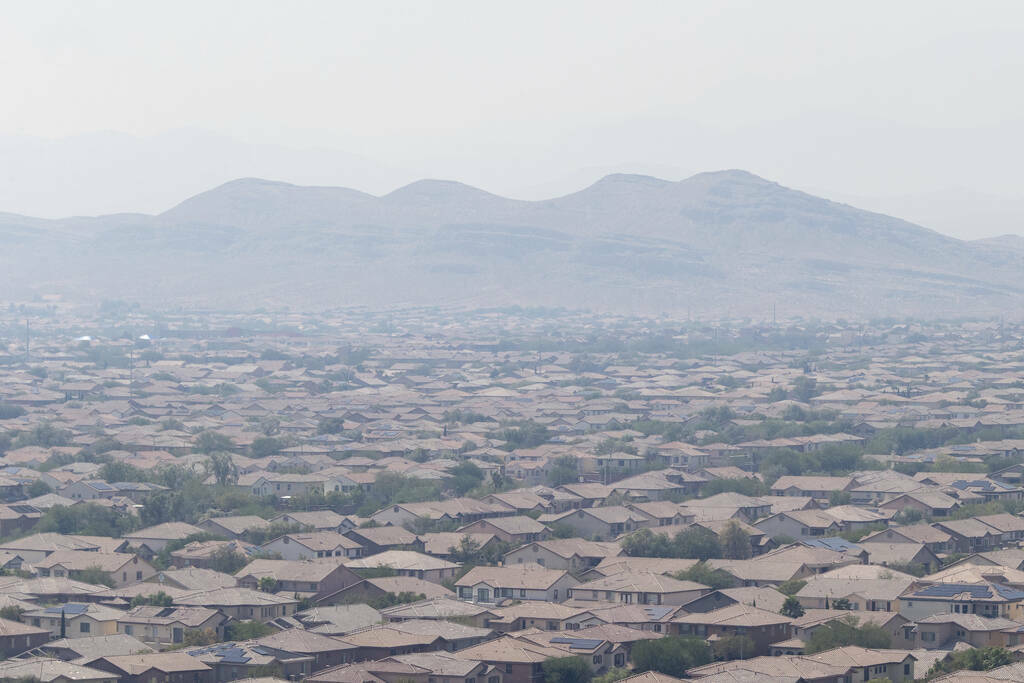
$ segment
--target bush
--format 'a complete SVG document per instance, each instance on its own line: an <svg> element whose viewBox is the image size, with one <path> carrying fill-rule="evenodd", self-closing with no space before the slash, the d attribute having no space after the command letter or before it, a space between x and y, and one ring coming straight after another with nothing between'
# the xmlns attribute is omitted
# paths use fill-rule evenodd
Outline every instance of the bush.
<svg viewBox="0 0 1024 683"><path fill-rule="evenodd" d="M873 624L858 625L858 618L851 615L831 622L822 626L815 630L807 642L805 649L806 654L812 654L839 647L854 645L867 648L886 649L891 647L891 635L880 627Z"/></svg>
<svg viewBox="0 0 1024 683"><path fill-rule="evenodd" d="M637 642L632 649L631 658L635 672L656 671L671 676L682 677L689 669L709 663L712 658L711 650L705 640L694 637L667 636L656 640L645 640Z"/></svg>
<svg viewBox="0 0 1024 683"><path fill-rule="evenodd" d="M550 658L543 661L542 666L544 674L544 683L589 683L592 678L592 671L589 665L580 657L568 656L557 658Z"/></svg>

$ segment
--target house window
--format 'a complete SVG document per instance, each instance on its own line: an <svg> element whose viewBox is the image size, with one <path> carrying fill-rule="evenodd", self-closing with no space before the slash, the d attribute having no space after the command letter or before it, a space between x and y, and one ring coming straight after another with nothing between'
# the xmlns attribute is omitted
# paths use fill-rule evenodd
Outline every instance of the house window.
<svg viewBox="0 0 1024 683"><path fill-rule="evenodd" d="M520 589L520 597L524 598L527 597L527 593L526 589Z"/></svg>
<svg viewBox="0 0 1024 683"><path fill-rule="evenodd" d="M130 625L125 625L124 628L124 633L127 635L132 635L133 631L133 627Z"/></svg>
<svg viewBox="0 0 1024 683"><path fill-rule="evenodd" d="M911 671L911 664L908 662L903 665L903 670L904 676L906 676L910 675Z"/></svg>
<svg viewBox="0 0 1024 683"><path fill-rule="evenodd" d="M924 642L934 642L936 639L936 635L934 632L930 632L924 631L926 632L921 632L921 640Z"/></svg>
<svg viewBox="0 0 1024 683"><path fill-rule="evenodd" d="M80 632L85 633L89 633L91 626L89 622L83 621L79 624L80 628Z"/></svg>
<svg viewBox="0 0 1024 683"><path fill-rule="evenodd" d="M505 668L505 672L508 673L512 673L513 665L510 663L506 663Z"/></svg>
<svg viewBox="0 0 1024 683"><path fill-rule="evenodd" d="M602 656L600 655L594 655L592 659L594 664L601 664L602 662Z"/></svg>

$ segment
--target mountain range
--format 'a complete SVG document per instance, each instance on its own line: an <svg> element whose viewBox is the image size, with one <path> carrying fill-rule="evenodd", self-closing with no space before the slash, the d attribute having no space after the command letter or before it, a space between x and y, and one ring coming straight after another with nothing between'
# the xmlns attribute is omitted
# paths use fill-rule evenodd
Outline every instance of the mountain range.
<svg viewBox="0 0 1024 683"><path fill-rule="evenodd" d="M56 294L73 301L127 300L149 305L246 308L289 306L305 309L363 305L373 307L440 304L464 306L543 305L625 312L687 312L702 316L767 316L774 305L779 316L806 315L853 318L886 315L954 316L1016 313L1021 303L1024 239L1014 236L964 242L911 223L795 191L741 170L701 173L676 183L639 175L610 175L578 192L543 201L512 200L452 181L422 180L380 196L338 187L309 187L252 178L236 180L197 195L158 215L123 214L50 220L0 213L0 284L10 301Z"/></svg>

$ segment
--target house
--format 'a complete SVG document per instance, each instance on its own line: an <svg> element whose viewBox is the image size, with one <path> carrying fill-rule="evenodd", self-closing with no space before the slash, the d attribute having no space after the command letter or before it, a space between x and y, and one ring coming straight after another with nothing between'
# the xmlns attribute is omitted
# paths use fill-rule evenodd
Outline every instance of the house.
<svg viewBox="0 0 1024 683"><path fill-rule="evenodd" d="M920 566L926 574L941 567L941 562L937 555L922 544L904 543L866 543L862 541L856 545L868 552L868 557L871 564L889 567L903 567Z"/></svg>
<svg viewBox="0 0 1024 683"><path fill-rule="evenodd" d="M250 486L251 493L256 497L273 496L280 498L291 498L302 497L324 492L325 477L321 475L289 473L274 473L266 472L257 478Z"/></svg>
<svg viewBox="0 0 1024 683"><path fill-rule="evenodd" d="M24 613L22 617L28 625L48 631L55 638L65 638L88 637L100 635L111 635L117 633L117 619L123 613L108 606L91 603L68 602L60 605L42 608Z"/></svg>
<svg viewBox="0 0 1024 683"><path fill-rule="evenodd" d="M526 563L534 563L549 569L563 570L578 574L596 566L607 557L619 557L624 552L618 543L591 541L573 538L571 539L552 539L527 544L509 552L504 555L503 564L507 566Z"/></svg>
<svg viewBox="0 0 1024 683"><path fill-rule="evenodd" d="M239 587L237 588L222 588L185 594L174 598L175 605L200 607L207 607L218 610L234 620L256 620L267 622L293 614L299 601L297 599L280 594L268 593Z"/></svg>
<svg viewBox="0 0 1024 683"><path fill-rule="evenodd" d="M189 648L184 651L210 667L214 672L215 679L219 681L237 680L243 677L249 679L271 670L277 675L297 681L310 673L314 662L314 657L290 652L275 651L247 642L228 642Z"/></svg>
<svg viewBox="0 0 1024 683"><path fill-rule="evenodd" d="M516 638L510 635L506 635L454 653L455 657L469 661L483 662L501 672L501 683L540 683L544 680L543 661L552 658L560 658L568 656L567 651L551 646L539 645L529 640ZM583 660L592 666L593 658Z"/></svg>
<svg viewBox="0 0 1024 683"><path fill-rule="evenodd" d="M886 510L896 512L907 510L915 510L928 517L945 517L960 506L960 501L937 490L920 489L896 496L878 506L879 510Z"/></svg>
<svg viewBox="0 0 1024 683"><path fill-rule="evenodd" d="M257 639L251 642L266 652L283 655L288 653L312 658L308 671L313 673L352 661L357 648L343 640L309 631L294 628L282 630Z"/></svg>
<svg viewBox="0 0 1024 683"><path fill-rule="evenodd" d="M41 627L0 618L0 657L7 658L38 647L51 640L52 634L50 630Z"/></svg>
<svg viewBox="0 0 1024 683"><path fill-rule="evenodd" d="M916 646L925 649L935 649L950 650L958 643L966 643L976 648L1015 646L1018 642L1011 642L1010 636L1020 634L1024 629L1024 625L1016 621L1001 617L986 617L976 614L952 613L941 613L919 619L907 629Z"/></svg>
<svg viewBox="0 0 1024 683"><path fill-rule="evenodd" d="M550 602L559 602L568 598L570 589L580 583L566 571L546 569L534 564L526 564L509 567L478 566L472 569L454 583L460 599L481 603L497 602L504 598L527 600L540 600Z"/></svg>
<svg viewBox="0 0 1024 683"><path fill-rule="evenodd" d="M254 515L241 515L206 519L197 523L197 527L210 534L228 539L240 539L246 531L264 529L270 526L270 522Z"/></svg>
<svg viewBox="0 0 1024 683"><path fill-rule="evenodd" d="M170 553L172 565L179 568L186 567L209 569L219 565L225 553L247 557L253 555L258 551L258 547L237 540L225 541L192 541L181 548Z"/></svg>
<svg viewBox="0 0 1024 683"><path fill-rule="evenodd" d="M121 634L110 635L75 638L66 638L49 641L33 651L33 655L41 655L66 661L94 659L106 655L139 654L156 651L138 639Z"/></svg>
<svg viewBox="0 0 1024 683"><path fill-rule="evenodd" d="M357 648L353 655L357 659L380 659L385 657L412 653L443 650L451 652L475 645L492 636L493 632L490 628L474 627L446 621L416 620L409 620L379 625L374 625L346 634L343 640Z"/></svg>
<svg viewBox="0 0 1024 683"><path fill-rule="evenodd" d="M778 478L771 487L771 494L777 496L804 496L819 499L829 499L833 492L844 491L851 487L854 480L850 477L785 475Z"/></svg>
<svg viewBox="0 0 1024 683"><path fill-rule="evenodd" d="M96 570L102 573L117 587L146 580L155 574L156 570L145 560L134 554L120 553L106 553L75 550L62 550L53 553L33 565L36 575L42 577L66 577L79 580L85 570Z"/></svg>
<svg viewBox="0 0 1024 683"><path fill-rule="evenodd" d="M323 562L258 559L252 561L234 575L238 582L239 587L255 591L260 590L263 579L270 579L274 581L273 591L289 595L297 594L320 599L361 581L361 577L343 565Z"/></svg>
<svg viewBox="0 0 1024 683"><path fill-rule="evenodd" d="M559 525L571 528L576 536L598 540L610 540L640 528L653 526L653 522L648 518L623 506L608 506L584 508L555 515L544 515L538 520L550 525Z"/></svg>
<svg viewBox="0 0 1024 683"><path fill-rule="evenodd" d="M291 525L321 531L334 531L343 532L350 527L345 517L331 510L322 510L320 511L301 511L287 512L273 517L268 521L272 525Z"/></svg>
<svg viewBox="0 0 1024 683"><path fill-rule="evenodd" d="M779 613L787 596L770 587L741 587L713 590L683 605L683 612L693 613L706 612L737 604L744 604Z"/></svg>
<svg viewBox="0 0 1024 683"><path fill-rule="evenodd" d="M478 520L458 529L456 533L492 534L505 542L516 546L526 543L542 540L549 535L547 527L539 522L529 517L520 515L508 517L492 518Z"/></svg>
<svg viewBox="0 0 1024 683"><path fill-rule="evenodd" d="M695 516L677 504L666 501L656 501L644 503L633 503L625 505L628 509L650 520L652 528L682 526L691 523L695 520Z"/></svg>
<svg viewBox="0 0 1024 683"><path fill-rule="evenodd" d="M170 607L142 605L130 609L120 615L117 621L117 633L133 637L150 644L179 644L184 642L184 634L188 631L210 631L222 638L229 618L217 610L204 607Z"/></svg>
<svg viewBox="0 0 1024 683"><path fill-rule="evenodd" d="M776 513L755 523L754 526L771 538L784 537L795 539L822 537L840 532L842 528L841 523L821 510L800 510Z"/></svg>
<svg viewBox="0 0 1024 683"><path fill-rule="evenodd" d="M702 516L697 517L698 520L709 519L721 520L737 517L749 523L771 514L774 502L771 497L753 497L734 492L724 492L698 500L688 501L687 508L695 511L699 510L714 511L710 516L706 513Z"/></svg>
<svg viewBox="0 0 1024 683"><path fill-rule="evenodd" d="M376 661L364 661L324 670L306 679L311 683L324 683L362 681L372 680L387 683L428 683L432 677L435 681L446 679L451 683L476 683L481 680L490 683L502 683L502 672L493 666L482 662L457 658L454 654L439 651L414 653L390 656Z"/></svg>
<svg viewBox="0 0 1024 683"><path fill-rule="evenodd" d="M848 622L853 619L861 626L869 624L879 627L891 636L891 645L895 648L915 648L914 640L905 638L905 626L912 623L896 612L862 611L852 615L849 610L823 609L806 609L803 615L794 619L791 625L793 639L802 643L798 645L792 641L784 641L773 646L773 654L803 654L803 646L818 629L838 621Z"/></svg>
<svg viewBox="0 0 1024 683"><path fill-rule="evenodd" d="M627 571L577 585L570 590L570 597L578 601L595 601L647 605L682 605L693 600L710 591L709 587L690 581L684 581L663 575L650 572L633 572Z"/></svg>
<svg viewBox="0 0 1024 683"><path fill-rule="evenodd" d="M796 597L802 606L808 609L829 609L837 600L846 599L852 611L882 611L891 612L898 611L898 599L914 582L914 577L892 575L888 578L832 578L825 574L808 578L806 584L796 593Z"/></svg>
<svg viewBox="0 0 1024 683"><path fill-rule="evenodd" d="M385 621L403 621L409 619L425 619L440 620L451 619L477 626L489 626L499 616L496 608L477 605L453 598L442 597L413 602L385 608L379 612Z"/></svg>
<svg viewBox="0 0 1024 683"><path fill-rule="evenodd" d="M459 550L464 540L468 538L477 548L479 552L486 552L502 542L493 534L466 534L454 532L437 532L418 535L417 540L423 553L444 559L450 560L452 552Z"/></svg>
<svg viewBox="0 0 1024 683"><path fill-rule="evenodd" d="M192 567L163 570L158 572L146 581L157 585L161 588L171 587L186 591L209 590L214 588L233 587L237 585L237 581L233 576L208 569Z"/></svg>
<svg viewBox="0 0 1024 683"><path fill-rule="evenodd" d="M485 502L502 504L519 514L523 514L536 511L541 513L549 511L551 506L549 500L528 489L520 489L507 492L490 494L480 499Z"/></svg>
<svg viewBox="0 0 1024 683"><path fill-rule="evenodd" d="M1000 543L1002 532L975 518L969 518L961 520L947 520L933 523L933 526L951 536L951 548L954 552L963 553L978 553L995 549Z"/></svg>
<svg viewBox="0 0 1024 683"><path fill-rule="evenodd" d="M85 480L73 481L58 489L58 493L62 496L74 501L87 501L99 499L109 499L121 494L118 488L105 481L96 479L98 480Z"/></svg>
<svg viewBox="0 0 1024 683"><path fill-rule="evenodd" d="M417 547L420 542L417 536L413 533L400 526L379 526L346 530L342 532L346 537L362 546L364 555L374 555L388 550L407 549Z"/></svg>
<svg viewBox="0 0 1024 683"><path fill-rule="evenodd" d="M259 550L264 553L280 555L282 559L295 561L336 557L341 558L359 558L363 552L363 547L358 543L343 535L333 531L320 531L318 532L302 532L287 534L266 543Z"/></svg>
<svg viewBox="0 0 1024 683"><path fill-rule="evenodd" d="M878 531L864 536L859 543L861 545L881 542L894 544L903 543L924 545L928 550L937 555L944 554L952 550L952 535L932 525L922 523L906 526L900 526Z"/></svg>
<svg viewBox="0 0 1024 683"><path fill-rule="evenodd" d="M0 545L0 552L9 552L20 556L24 563L31 564L41 561L50 554L59 550L74 550L97 551L101 548L98 543L76 536L48 532L35 534L18 539L7 541ZM128 541L119 541L120 545L125 545Z"/></svg>
<svg viewBox="0 0 1024 683"><path fill-rule="evenodd" d="M394 570L398 576L409 576L440 584L455 577L461 565L435 557L412 551L400 550L390 550L346 562L345 566L357 572L362 569L374 569L380 567L385 567Z"/></svg>
<svg viewBox="0 0 1024 683"><path fill-rule="evenodd" d="M184 652L173 652L107 656L101 657L88 663L89 668L97 669L115 674L124 683L207 683L215 683L215 673L208 665Z"/></svg>
<svg viewBox="0 0 1024 683"><path fill-rule="evenodd" d="M13 659L0 662L0 680L9 681L38 681L48 683L117 683L121 679L117 674L54 658L30 657L23 659Z"/></svg>
<svg viewBox="0 0 1024 683"><path fill-rule="evenodd" d="M437 583L409 576L392 576L367 578L338 590L316 598L317 605L323 605L346 604L356 602L365 602L391 595L411 594L423 596L423 599L448 598L455 598L455 593Z"/></svg>
<svg viewBox="0 0 1024 683"><path fill-rule="evenodd" d="M913 584L899 596L899 613L913 622L937 614L951 613L956 614L973 614L992 618L996 617L1011 618L1021 613L1021 603L1024 599L1024 591L987 581L981 581L972 583L938 583L926 585Z"/></svg>
<svg viewBox="0 0 1024 683"><path fill-rule="evenodd" d="M382 613L366 604L343 604L345 605L319 606L295 613L294 618L300 622L304 628L314 630L320 634L332 636L342 636L346 633L358 630L384 621Z"/></svg>
<svg viewBox="0 0 1024 683"><path fill-rule="evenodd" d="M755 656L769 654L771 644L790 638L791 619L778 613L747 605L737 604L706 612L678 615L672 619L673 632L680 635L712 639L733 636L745 636L754 642Z"/></svg>
<svg viewBox="0 0 1024 683"><path fill-rule="evenodd" d="M184 540L190 536L204 533L202 529L187 523L179 522L167 522L126 534L122 536L131 546L139 549L140 553L147 557L151 557L159 553L172 541Z"/></svg>

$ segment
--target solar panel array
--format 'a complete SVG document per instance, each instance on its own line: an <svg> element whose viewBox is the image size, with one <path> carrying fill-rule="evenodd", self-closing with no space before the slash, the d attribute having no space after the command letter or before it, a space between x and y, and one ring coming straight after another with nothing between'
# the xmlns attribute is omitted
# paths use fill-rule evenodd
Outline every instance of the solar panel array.
<svg viewBox="0 0 1024 683"><path fill-rule="evenodd" d="M60 614L62 611L68 615L75 615L85 613L88 609L88 605L77 603L69 603L62 606L50 607L46 608L45 613Z"/></svg>
<svg viewBox="0 0 1024 683"><path fill-rule="evenodd" d="M991 588L987 585L963 584L936 584L917 591L916 595L932 597L951 597L962 594L969 594L972 599L989 598L994 597Z"/></svg>
<svg viewBox="0 0 1024 683"><path fill-rule="evenodd" d="M568 644L571 649L592 649L600 645L603 641L599 639L591 639L564 637L559 637L551 639L552 643Z"/></svg>
<svg viewBox="0 0 1024 683"><path fill-rule="evenodd" d="M653 619L661 619L674 609L670 607L651 606L647 606L643 608L648 616Z"/></svg>
<svg viewBox="0 0 1024 683"><path fill-rule="evenodd" d="M218 658L224 663L239 664L244 664L250 661L253 657L248 656L245 649L229 643L227 644L219 644L195 650L189 651L190 656L211 655Z"/></svg>

